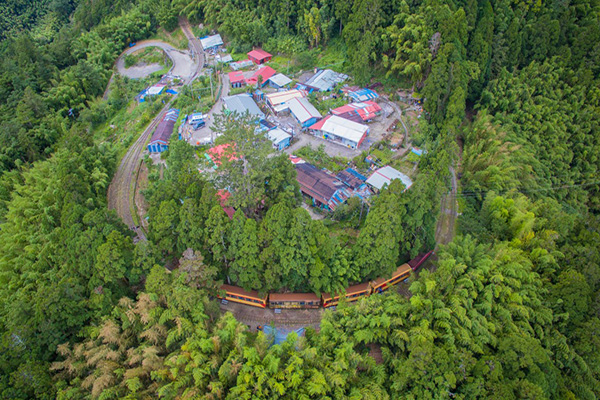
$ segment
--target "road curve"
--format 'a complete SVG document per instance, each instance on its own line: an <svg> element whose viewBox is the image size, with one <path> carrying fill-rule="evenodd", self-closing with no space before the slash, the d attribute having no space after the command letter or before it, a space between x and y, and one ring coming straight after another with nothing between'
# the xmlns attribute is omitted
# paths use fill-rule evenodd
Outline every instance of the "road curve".
<svg viewBox="0 0 600 400"><path fill-rule="evenodd" d="M140 75L139 70L134 67L127 69L125 66L125 56L141 49L149 47L157 47L162 49L171 60L173 65L169 71L170 74L178 76L188 82L197 71L199 66L190 55L188 50L179 50L167 43L157 40L147 40L136 43L136 45L125 50L117 60L116 67L119 73L130 78L139 78L145 75ZM155 71L148 70L147 75Z"/></svg>

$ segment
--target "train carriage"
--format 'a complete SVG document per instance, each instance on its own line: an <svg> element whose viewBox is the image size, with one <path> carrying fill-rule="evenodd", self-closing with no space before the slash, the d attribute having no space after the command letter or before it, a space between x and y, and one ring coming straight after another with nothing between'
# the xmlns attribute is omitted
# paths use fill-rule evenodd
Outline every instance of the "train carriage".
<svg viewBox="0 0 600 400"><path fill-rule="evenodd" d="M221 290L225 291L225 296L220 296L218 297L229 301L236 302L262 308L267 308L267 303L268 295L261 296L257 291L247 291L241 288L234 286L224 284L221 286Z"/></svg>
<svg viewBox="0 0 600 400"><path fill-rule="evenodd" d="M433 254L433 250L419 255L417 257L409 261L408 262L413 271L417 271L418 268Z"/></svg>
<svg viewBox="0 0 600 400"><path fill-rule="evenodd" d="M396 271L392 275L392 277L387 279L382 277L375 280L370 283L374 293L379 293L384 291L409 277L413 270L409 264L405 263L398 267Z"/></svg>
<svg viewBox="0 0 600 400"><path fill-rule="evenodd" d="M289 293L285 294L269 294L269 308L319 308L321 304L321 300L313 293Z"/></svg>
<svg viewBox="0 0 600 400"><path fill-rule="evenodd" d="M341 293L336 295L332 295L327 293L323 293L322 296L323 307L327 308L328 307L336 306L338 304L341 297L345 297L348 302L353 302L370 295L371 291L370 284L368 283L364 283L351 286L346 289L345 294Z"/></svg>

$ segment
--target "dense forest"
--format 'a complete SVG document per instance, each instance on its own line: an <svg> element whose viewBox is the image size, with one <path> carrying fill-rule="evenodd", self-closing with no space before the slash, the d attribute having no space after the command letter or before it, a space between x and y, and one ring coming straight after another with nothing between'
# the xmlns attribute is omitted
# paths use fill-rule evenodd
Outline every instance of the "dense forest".
<svg viewBox="0 0 600 400"><path fill-rule="evenodd" d="M600 179L600 1L594 0L553 1L507 0L386 1L380 0L327 1L135 0L13 0L0 5L0 353L0 398L20 399L223 398L263 399L472 399L595 399L600 396ZM180 16L220 31L232 49L242 52L259 45L270 52L292 55L299 65L318 66L321 53L335 47L343 55L333 67L352 75L357 84L381 81L387 89L415 88L425 100L419 140L428 151L419 164L418 179L408 192L395 182L374 201L356 237L333 237L324 222L312 220L300 204L292 166L251 133L245 121L221 123L222 141L234 140L254 173L240 173L248 164L224 162L228 180L239 186L230 200L237 210L231 221L219 205L214 184L198 174L194 149L182 141L174 143L167 154L165 176L150 170L148 240L133 244L133 234L107 205L107 189L127 143L113 141L103 125L126 107L136 93L137 83L116 77L103 98L116 59L129 43L153 36L159 28L176 29ZM450 186L450 166L460 173L458 234L450 244L439 248L434 266L412 282L410 299L396 293L374 296L325 314L318 332L309 328L304 337L273 346L263 333L252 333L229 314L222 314L213 298L220 284L228 279L243 287L261 290L337 291L350 284L388 273L399 263L432 246L440 199ZM382 349L380 363L369 355L373 348Z"/></svg>

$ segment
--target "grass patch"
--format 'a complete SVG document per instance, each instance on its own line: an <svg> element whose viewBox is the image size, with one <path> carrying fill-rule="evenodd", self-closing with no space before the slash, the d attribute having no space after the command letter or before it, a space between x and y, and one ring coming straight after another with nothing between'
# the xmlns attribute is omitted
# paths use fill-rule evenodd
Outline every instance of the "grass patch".
<svg viewBox="0 0 600 400"><path fill-rule="evenodd" d="M187 38L183 32L180 27L179 27L172 32L167 32L164 28L160 27L155 35L149 39L160 40L170 44L175 48L183 50L188 49L188 45L189 43Z"/></svg>
<svg viewBox="0 0 600 400"><path fill-rule="evenodd" d="M136 51L131 54L127 54L124 59L125 64L125 68L129 68L134 65L143 64L145 65L154 64L168 65L170 67L172 61L168 58L163 50L157 47L147 47Z"/></svg>
<svg viewBox="0 0 600 400"><path fill-rule="evenodd" d="M137 104L134 100L125 108L116 113L110 120L95 132L95 139L108 141L118 148L119 159L126 153L129 147L153 119L163 106L162 100L164 96L160 96L152 100L148 100L143 103ZM166 102L169 99L165 98Z"/></svg>

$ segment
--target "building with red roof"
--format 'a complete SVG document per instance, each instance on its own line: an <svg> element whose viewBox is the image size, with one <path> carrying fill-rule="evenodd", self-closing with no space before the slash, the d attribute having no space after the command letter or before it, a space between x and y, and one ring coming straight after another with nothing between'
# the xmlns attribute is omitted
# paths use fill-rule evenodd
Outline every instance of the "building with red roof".
<svg viewBox="0 0 600 400"><path fill-rule="evenodd" d="M348 119L355 120L352 116L354 114L358 115L364 121L370 121L375 117L381 114L382 110L380 105L373 101L364 101L366 102L354 103L348 104L331 110L332 114L340 116Z"/></svg>
<svg viewBox="0 0 600 400"><path fill-rule="evenodd" d="M229 143L224 144L213 147L206 152L205 156L215 169L221 165L223 157L227 157L228 160L231 161L238 159L238 157L235 152L235 145Z"/></svg>
<svg viewBox="0 0 600 400"><path fill-rule="evenodd" d="M249 59L256 64L262 64L271 60L272 59L272 55L261 49L256 49L247 53Z"/></svg>
<svg viewBox="0 0 600 400"><path fill-rule="evenodd" d="M275 70L269 66L264 66L259 69L249 78L246 81L247 84L252 86L257 85L260 77L262 78L260 86L262 87L266 85L267 81L274 75L277 74Z"/></svg>
<svg viewBox="0 0 600 400"><path fill-rule="evenodd" d="M234 88L238 88L246 85L245 77L241 71L232 71L234 72L229 72L228 76L230 81L231 87Z"/></svg>
<svg viewBox="0 0 600 400"><path fill-rule="evenodd" d="M232 220L235 212L235 210L232 206L227 206L227 200L231 197L231 193L227 190L223 189L221 189L216 194L219 199L219 202L222 208L228 216Z"/></svg>

